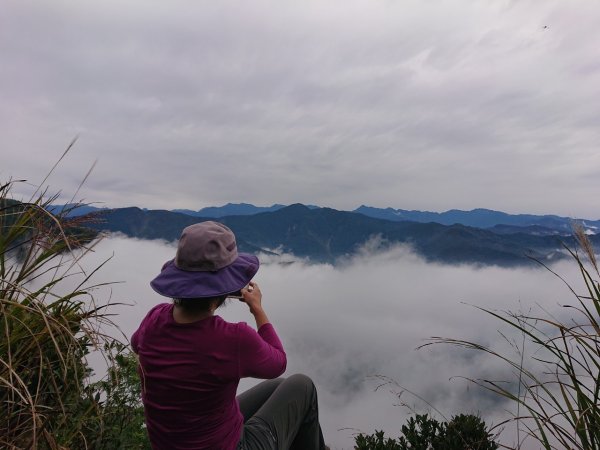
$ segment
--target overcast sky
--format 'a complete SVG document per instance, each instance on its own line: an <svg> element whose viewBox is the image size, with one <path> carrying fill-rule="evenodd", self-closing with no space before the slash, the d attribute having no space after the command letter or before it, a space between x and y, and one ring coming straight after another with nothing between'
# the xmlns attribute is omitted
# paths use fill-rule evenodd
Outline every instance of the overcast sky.
<svg viewBox="0 0 600 450"><path fill-rule="evenodd" d="M460 413L480 413L491 425L508 418L514 407L462 380L461 376L511 381L517 380L505 365L482 355L444 346L415 350L432 336L464 338L492 347L512 358L516 357L497 330L510 337L512 331L492 317L465 303L498 311L528 312L531 306L534 314L576 317L573 309L566 310L558 305L573 304L574 297L556 276L538 266L512 268L457 266L429 264L402 246L375 254L366 249L343 265L280 264L261 256L261 268L256 278L263 293L263 304L283 343L288 356L287 376L299 372L312 376L318 388L322 422L327 443L335 450L351 450L355 430L371 433L381 428L395 438L411 410L398 404L403 401L422 414L431 409L406 391L399 400L392 392L407 389L424 398L447 417ZM169 300L152 291L148 283L158 272L164 261L173 257L176 246L158 241L144 241L118 237L103 240L83 264L89 270L112 255L112 259L92 278L92 283L123 281L112 286L112 295L106 287L94 291L95 299L102 304L109 299L133 305L111 308L112 317L127 337L131 336L149 309L156 304ZM232 301L217 313L231 322L245 321L254 327L254 320L243 303ZM578 266L567 260L552 267L580 292L584 291L579 281ZM375 392L381 382L372 375L388 376L402 387L390 385ZM509 427L503 435L504 443L515 443L516 433ZM529 358L537 347L525 345L527 369L534 369ZM256 380L242 380L240 392L252 385ZM529 441L522 450L539 449ZM79 277L71 277L68 282L79 283ZM114 329L104 329L114 335Z"/></svg>
<svg viewBox="0 0 600 450"><path fill-rule="evenodd" d="M107 0L101 2L4 0L0 9L0 178L16 177L38 184L75 135L80 139L49 184L69 198L95 159L98 165L77 198L112 206L136 205L151 208L198 208L230 202L248 202L260 205L300 202L351 210L361 205L440 211L484 207L512 212L550 213L596 219L600 172L600 2L585 0L494 1L252 0L187 1Z"/></svg>

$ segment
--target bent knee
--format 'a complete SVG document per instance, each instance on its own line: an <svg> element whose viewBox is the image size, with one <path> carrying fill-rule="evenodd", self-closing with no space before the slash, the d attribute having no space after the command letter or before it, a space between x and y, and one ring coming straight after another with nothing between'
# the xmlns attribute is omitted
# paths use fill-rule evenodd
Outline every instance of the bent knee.
<svg viewBox="0 0 600 450"><path fill-rule="evenodd" d="M314 384L311 378L306 375L298 373L290 376L287 379L288 382L305 387L306 388L312 389L316 389Z"/></svg>

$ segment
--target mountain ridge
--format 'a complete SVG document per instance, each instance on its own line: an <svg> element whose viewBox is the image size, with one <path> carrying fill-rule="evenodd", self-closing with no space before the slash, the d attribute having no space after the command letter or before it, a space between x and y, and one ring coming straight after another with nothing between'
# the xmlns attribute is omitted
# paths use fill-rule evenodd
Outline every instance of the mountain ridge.
<svg viewBox="0 0 600 450"><path fill-rule="evenodd" d="M600 232L600 220L578 219L556 215L512 214L484 208L477 208L470 210L451 209L444 212L436 212L387 208L378 208L362 205L352 211L348 211L379 219L395 221L413 221L422 223L433 222L445 225L461 224L478 228L487 228L500 233L515 233L522 232L530 234L537 232L544 234L553 234L570 235L574 221L580 223L588 233L593 234ZM245 203L229 203L219 207L208 207L195 211L187 209L175 209L169 211L200 218L219 218L238 215L252 215L264 212L274 212L287 206L278 204L263 207ZM56 212L65 209L69 216L82 215L97 211L106 211L111 209L105 207L99 208L89 205L83 205L74 209L74 205L52 205L49 210ZM317 209L322 208L314 205L304 205L310 209ZM513 227L523 227L519 229Z"/></svg>
<svg viewBox="0 0 600 450"><path fill-rule="evenodd" d="M562 241L568 245L575 244L571 236L518 233L495 233L489 230L460 224L446 225L432 222L396 221L375 218L353 212L324 208L313 209L301 204L296 204L272 211L267 211L251 215L224 216L218 219L235 231L241 251L274 253L274 249L316 262L335 263L354 254L372 238L377 237L382 250L398 244L407 244L428 261L455 264L467 264L512 266L532 263L530 257L546 261L552 261L561 257ZM90 224L97 230L123 233L128 236L144 239L163 239L175 242L183 228L199 221L215 219L208 217L198 217L165 210L144 210L134 207L115 209L102 213L103 223ZM592 236L597 241L600 236Z"/></svg>
<svg viewBox="0 0 600 450"><path fill-rule="evenodd" d="M449 225L458 223L479 228L489 228L499 225L505 225L525 227L534 226L540 226L568 234L571 232L573 221L582 221L588 230L600 230L600 220L576 219L555 215L511 214L484 208L477 208L468 211L453 209L443 212L413 211L389 208L376 208L362 205L353 212L355 212L383 219L398 221L403 220L410 220L420 222L434 222Z"/></svg>

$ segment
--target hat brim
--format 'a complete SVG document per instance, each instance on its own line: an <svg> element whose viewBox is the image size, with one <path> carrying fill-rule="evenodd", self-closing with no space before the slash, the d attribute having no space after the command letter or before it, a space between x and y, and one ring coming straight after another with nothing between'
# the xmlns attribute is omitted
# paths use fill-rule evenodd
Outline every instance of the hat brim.
<svg viewBox="0 0 600 450"><path fill-rule="evenodd" d="M158 276L151 281L150 285L158 294L168 297L177 299L215 297L232 293L244 288L252 279L259 269L259 261L256 256L240 252L237 259L229 265L216 271L188 271L178 268L172 259L166 263Z"/></svg>

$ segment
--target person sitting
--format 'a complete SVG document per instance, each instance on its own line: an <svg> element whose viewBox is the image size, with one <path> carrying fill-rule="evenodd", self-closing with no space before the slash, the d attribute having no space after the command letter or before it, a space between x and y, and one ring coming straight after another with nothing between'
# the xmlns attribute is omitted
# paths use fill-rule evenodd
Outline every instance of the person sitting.
<svg viewBox="0 0 600 450"><path fill-rule="evenodd" d="M262 305L262 293L258 284L252 280L260 267L257 256L238 252L234 234L227 226L212 220L185 227L180 237L175 258L165 263L158 276L151 281L152 288L159 294L174 299L171 303L159 304L150 310L131 339L132 348L138 356L147 431L153 450L189 450L194 449L239 450L326 450L319 421L317 391L310 378L300 374L278 379L286 370L287 360L283 346ZM231 295L246 303L256 322L257 332L245 323L229 323L214 313ZM245 377L268 379L236 397L239 380Z"/></svg>

